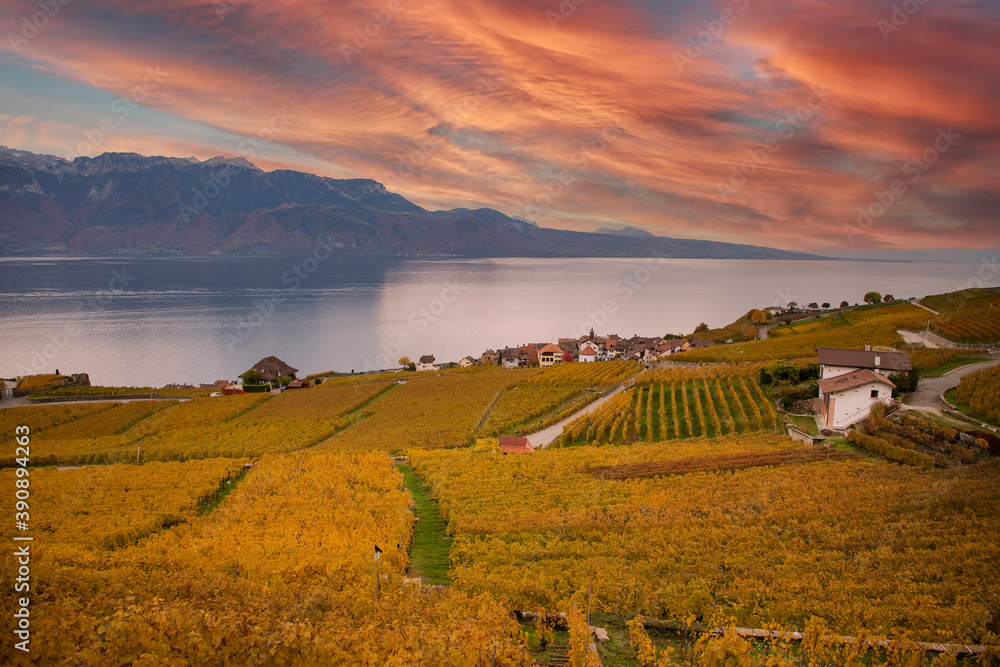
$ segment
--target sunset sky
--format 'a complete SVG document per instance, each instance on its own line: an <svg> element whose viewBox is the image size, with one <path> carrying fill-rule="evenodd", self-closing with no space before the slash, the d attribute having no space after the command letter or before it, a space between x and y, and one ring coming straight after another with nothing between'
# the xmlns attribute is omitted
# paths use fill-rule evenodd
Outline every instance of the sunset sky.
<svg viewBox="0 0 1000 667"><path fill-rule="evenodd" d="M727 241L810 251L836 249L858 256L900 248L1000 247L1000 3L967 1L671 0L395 0L319 2L256 0L0 0L0 145L70 158L113 151L184 157L244 156L265 169L291 168L337 178L373 178L425 208L490 207L552 227L588 231L631 224L659 235Z"/></svg>

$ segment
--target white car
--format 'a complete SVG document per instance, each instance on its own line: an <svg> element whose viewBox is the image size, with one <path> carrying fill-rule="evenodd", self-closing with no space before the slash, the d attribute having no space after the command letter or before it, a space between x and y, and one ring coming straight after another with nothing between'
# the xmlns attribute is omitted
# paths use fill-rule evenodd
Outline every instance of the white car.
<svg viewBox="0 0 1000 667"><path fill-rule="evenodd" d="M223 393L219 392L214 392L210 394L210 397L218 397L223 396Z"/></svg>

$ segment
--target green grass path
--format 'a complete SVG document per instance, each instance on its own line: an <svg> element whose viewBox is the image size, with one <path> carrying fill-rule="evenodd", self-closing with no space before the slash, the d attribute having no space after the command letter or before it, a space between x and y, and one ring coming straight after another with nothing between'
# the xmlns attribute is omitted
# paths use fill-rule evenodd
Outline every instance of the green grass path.
<svg viewBox="0 0 1000 667"><path fill-rule="evenodd" d="M442 585L451 585L448 575L451 538L446 534L446 523L442 517L437 503L431 496L431 491L425 484L422 478L415 474L409 464L398 464L398 468L402 472L405 484L414 499L418 520L415 525L413 538L410 550L410 563L407 576L421 578L423 584Z"/></svg>

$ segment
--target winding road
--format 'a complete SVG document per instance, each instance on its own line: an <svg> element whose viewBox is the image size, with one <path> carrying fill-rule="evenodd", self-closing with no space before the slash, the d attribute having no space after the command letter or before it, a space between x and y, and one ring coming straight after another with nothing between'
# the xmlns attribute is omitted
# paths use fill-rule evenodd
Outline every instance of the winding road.
<svg viewBox="0 0 1000 667"><path fill-rule="evenodd" d="M918 389L905 397L903 403L911 407L942 409L948 407L939 399L942 393L958 385L962 377L970 373L1000 364L1000 353L992 353L993 361L979 363L960 367L940 377L932 378L920 378Z"/></svg>

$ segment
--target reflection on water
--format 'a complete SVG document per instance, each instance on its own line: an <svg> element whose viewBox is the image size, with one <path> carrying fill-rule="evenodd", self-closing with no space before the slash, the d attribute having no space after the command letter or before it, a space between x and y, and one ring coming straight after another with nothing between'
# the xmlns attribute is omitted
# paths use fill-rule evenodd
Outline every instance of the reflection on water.
<svg viewBox="0 0 1000 667"><path fill-rule="evenodd" d="M455 360L503 345L547 341L588 332L654 335L691 332L701 320L716 326L729 323L751 308L787 302L857 302L870 290L908 297L959 289L975 276L976 265L921 263L751 261L747 260L567 259L393 260L370 258L334 258L312 266L288 257L200 257L194 258L8 259L0 260L0 376L38 372L90 372L92 383L160 386L172 382L207 382L236 376L262 357L274 354L303 372L366 370L396 365L397 358L434 354L438 361Z"/></svg>

